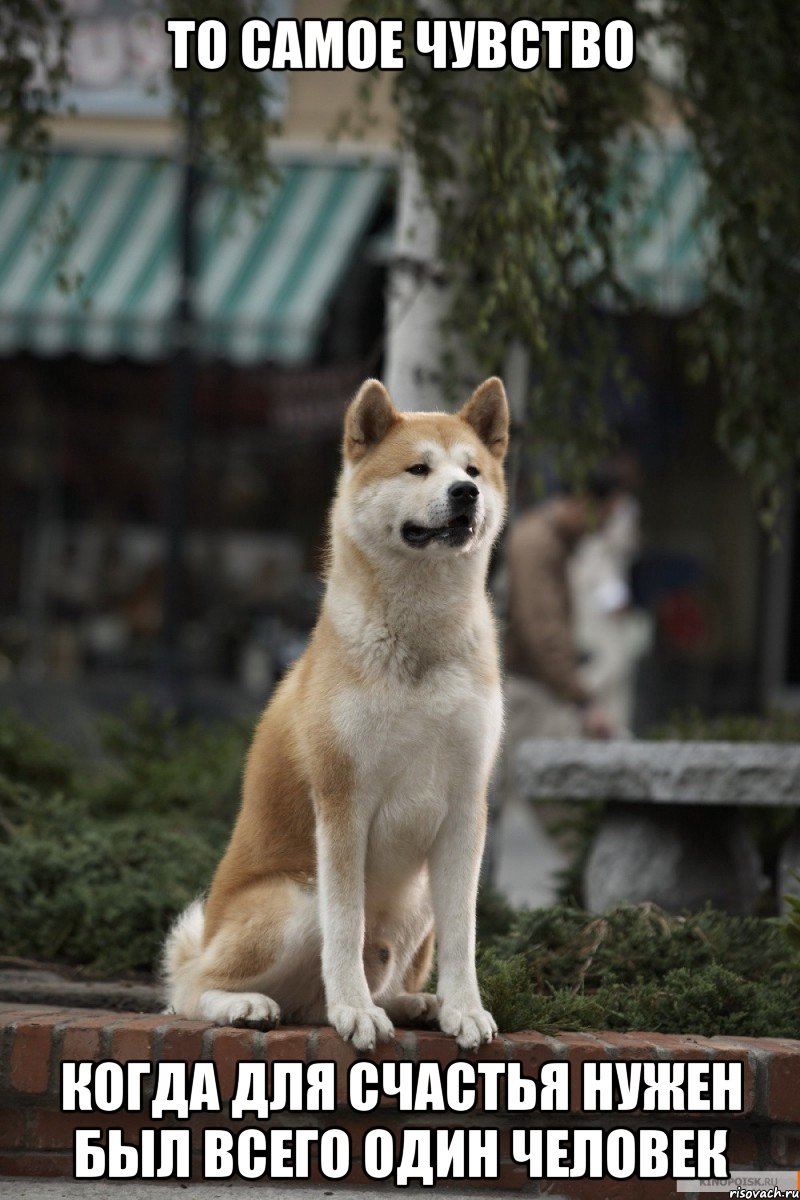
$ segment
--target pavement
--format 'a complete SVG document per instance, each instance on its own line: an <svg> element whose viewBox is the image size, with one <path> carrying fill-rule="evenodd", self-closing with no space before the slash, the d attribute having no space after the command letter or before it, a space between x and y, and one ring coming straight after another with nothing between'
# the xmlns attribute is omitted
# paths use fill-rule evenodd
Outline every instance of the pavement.
<svg viewBox="0 0 800 1200"><path fill-rule="evenodd" d="M81 979L76 972L30 960L0 956L0 1002L61 1007L81 1007L126 1012L161 1012L165 1001L159 987L145 982L92 980Z"/></svg>

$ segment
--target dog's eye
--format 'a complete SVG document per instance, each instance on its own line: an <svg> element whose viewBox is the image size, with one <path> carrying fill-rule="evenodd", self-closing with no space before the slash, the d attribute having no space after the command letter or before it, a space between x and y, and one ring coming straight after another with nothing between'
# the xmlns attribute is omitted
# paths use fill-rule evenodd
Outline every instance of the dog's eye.
<svg viewBox="0 0 800 1200"><path fill-rule="evenodd" d="M472 465L468 465L465 469L467 474L471 477L474 478L480 475L480 470L476 466Z"/></svg>
<svg viewBox="0 0 800 1200"><path fill-rule="evenodd" d="M406 468L407 473L419 476L427 476L430 472L430 467L424 463L418 463Z"/></svg>

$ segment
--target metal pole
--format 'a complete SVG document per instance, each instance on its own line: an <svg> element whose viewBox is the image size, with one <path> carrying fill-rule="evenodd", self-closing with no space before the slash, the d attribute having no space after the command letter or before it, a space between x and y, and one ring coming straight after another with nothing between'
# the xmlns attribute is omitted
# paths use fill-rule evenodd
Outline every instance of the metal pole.
<svg viewBox="0 0 800 1200"><path fill-rule="evenodd" d="M179 289L174 319L172 356L170 365L166 441L165 517L166 549L161 667L161 691L164 704L182 714L186 707L186 685L182 652L182 636L185 613L186 591L185 548L187 534L192 453L193 413L197 370L195 288L197 272L197 239L196 216L202 180L199 162L201 139L201 101L198 86L194 84L187 96L181 199L179 214Z"/></svg>

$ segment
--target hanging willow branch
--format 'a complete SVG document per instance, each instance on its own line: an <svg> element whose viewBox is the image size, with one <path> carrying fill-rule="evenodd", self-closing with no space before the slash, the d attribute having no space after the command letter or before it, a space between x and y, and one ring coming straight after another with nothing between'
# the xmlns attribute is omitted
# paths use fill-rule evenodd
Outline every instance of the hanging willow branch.
<svg viewBox="0 0 800 1200"><path fill-rule="evenodd" d="M396 0L391 9L354 0L354 13L405 19L406 68L393 77L403 144L413 151L441 230L441 258L450 285L451 315L443 334L442 383L458 377L458 362L466 348L470 360L486 373L502 371L509 346L518 341L531 351L532 383L527 409L527 442L549 447L563 476L578 480L596 456L607 449L610 437L601 392L611 376L623 381L625 373L609 324L595 304L598 294L625 296L614 263L612 184L619 185L614 163L620 137L645 118L644 74L628 71L439 71L412 52L414 19L431 14L415 0ZM642 31L649 22L637 15L633 0L597 0L591 15L600 22L614 18L633 20ZM536 18L579 18L579 5L550 0L536 8ZM481 0L452 0L445 15L459 20L486 16ZM490 15L506 22L532 15L519 0L502 0ZM614 198L617 205L630 199L623 191Z"/></svg>
<svg viewBox="0 0 800 1200"><path fill-rule="evenodd" d="M499 370L509 343L518 338L531 350L535 375L527 418L532 437L557 449L562 471L574 478L605 445L608 434L599 392L611 374L624 384L625 368L595 303L601 295L624 307L625 295L615 264L610 193L615 182L615 206L630 202L614 177L614 147L646 117L648 80L642 60L630 71L498 72L437 73L409 54L406 69L393 77L403 142L414 151L442 230L441 254L452 286L451 350L461 337L484 369ZM717 428L720 445L746 477L765 525L774 523L786 482L800 453L800 406L796 384L800 323L800 10L792 0L710 0L666 0L658 17L644 0L595 4L592 18L633 20L640 44L649 30L678 49L685 61L684 115L708 183L706 217L718 236L704 303L694 327L695 367L712 373L720 388ZM524 17L572 19L584 15L573 3L549 0L532 13L520 0L505 0L491 15L509 22ZM431 13L415 0L398 0L390 7L353 0L353 13L402 17L409 31L415 18ZM480 0L452 0L446 14L458 20L486 15ZM594 270L585 270L589 247Z"/></svg>
<svg viewBox="0 0 800 1200"><path fill-rule="evenodd" d="M34 169L37 159L47 147L46 118L58 107L63 87L68 78L67 51L71 26L60 0L4 0L0 7L0 121L6 146L19 154L27 172Z"/></svg>

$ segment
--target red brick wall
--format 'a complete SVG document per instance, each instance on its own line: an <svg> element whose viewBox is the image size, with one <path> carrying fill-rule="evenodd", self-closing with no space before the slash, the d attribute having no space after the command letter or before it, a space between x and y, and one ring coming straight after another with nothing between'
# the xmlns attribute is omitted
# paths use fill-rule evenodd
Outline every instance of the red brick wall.
<svg viewBox="0 0 800 1200"><path fill-rule="evenodd" d="M80 1009L0 1006L0 1175L70 1176L72 1136L76 1126L121 1127L132 1141L151 1122L147 1114L62 1114L59 1107L60 1061L214 1060L224 1099L231 1098L237 1060L336 1061L342 1109L334 1116L319 1114L320 1125L335 1124L352 1132L355 1149L364 1130L376 1123L374 1115L354 1113L344 1106L345 1069L357 1056L328 1028L282 1028L264 1034L167 1017ZM632 1033L559 1034L556 1038L525 1031L500 1037L479 1052L480 1059L518 1061L527 1075L535 1075L543 1061L568 1060L577 1075L584 1060L733 1060L745 1064L745 1102L743 1114L722 1120L709 1114L651 1118L649 1124L731 1128L729 1163L731 1168L800 1167L800 1042L777 1039L738 1039ZM551 1183L528 1180L526 1169L505 1158L499 1181L479 1185L596 1200L659 1200L677 1195L672 1181L557 1180ZM405 1030L376 1056L447 1063L460 1056L453 1040L438 1033ZM498 1125L507 1156L509 1130L542 1116L455 1114L454 1125ZM412 1118L393 1110L391 1100L382 1104L379 1123L388 1128L430 1127L431 1115ZM552 1115L549 1122L560 1127L599 1124L578 1113ZM194 1130L227 1124L224 1115L199 1115L188 1122ZM636 1125L637 1117L620 1114L600 1118L605 1126ZM356 1160L347 1183L368 1182Z"/></svg>

